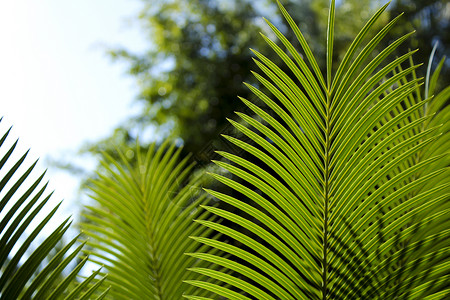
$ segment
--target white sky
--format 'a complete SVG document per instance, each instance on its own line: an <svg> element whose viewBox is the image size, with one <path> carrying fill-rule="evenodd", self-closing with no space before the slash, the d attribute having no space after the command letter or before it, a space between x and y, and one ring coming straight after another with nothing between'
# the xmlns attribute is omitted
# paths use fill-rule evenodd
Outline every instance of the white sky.
<svg viewBox="0 0 450 300"><path fill-rule="evenodd" d="M129 22L137 13L142 3L138 0L71 0L0 0L0 116L4 116L0 129L0 135L4 134L6 128L13 125L12 140L18 137L22 152L31 147L29 163L41 156L39 170L45 170L45 157L60 157L74 154L84 142L96 140L106 136L133 111L132 102L137 91L132 79L126 76L124 65L113 64L105 54L105 49L102 45L123 45L137 49L143 49L145 44L138 26ZM65 200L63 208L65 216L76 212L72 203L76 203L78 180L64 173L50 168L47 177L50 182L50 189L55 189L53 203Z"/></svg>

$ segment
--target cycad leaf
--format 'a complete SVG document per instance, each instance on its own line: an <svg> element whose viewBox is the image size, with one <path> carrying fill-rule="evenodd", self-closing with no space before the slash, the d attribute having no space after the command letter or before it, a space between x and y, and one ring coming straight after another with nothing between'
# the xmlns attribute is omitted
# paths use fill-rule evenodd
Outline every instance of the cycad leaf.
<svg viewBox="0 0 450 300"><path fill-rule="evenodd" d="M6 152L0 162L0 169L7 165L10 161L13 165L7 170L2 170L3 175L0 181L0 190L7 189L0 201L1 218L0 223L0 299L29 299L33 297L40 299L46 299L52 292L60 298L69 293L66 287L70 284L76 284L78 272L82 265L75 267L77 272L73 272L73 276L65 277L63 272L69 264L76 260L77 255L83 246L82 244L74 250L71 249L77 239L77 237L62 247L56 255L52 256L46 267L38 268L45 262L51 251L57 248L70 224L69 219L64 220L53 232L48 233L48 237L42 238L46 226L52 219L60 204L56 205L49 213L40 220L36 219L47 203L51 195L43 197L47 184L40 187L45 172L34 181L30 181L36 162L23 171L25 161L28 151L14 163L14 157L17 140ZM0 139L0 149L3 151L10 129ZM60 289L56 287L61 280L68 283ZM74 293L75 297L80 293Z"/></svg>
<svg viewBox="0 0 450 300"><path fill-rule="evenodd" d="M181 148L165 143L158 146L152 144L146 152L137 147L135 160L131 161L119 152L119 160L106 155L103 164L105 170L91 184L92 198L97 202L96 206L89 207L85 216L89 222L82 224L91 238L88 243L93 249L90 253L92 261L103 265L108 275L107 281L111 286L111 295L118 299L180 299L188 285L183 283L184 280L198 280L201 276L186 269L193 266L205 267L210 264L185 255L184 252L196 252L202 245L191 240L190 235L202 236L213 231L192 221L193 219L208 220L211 213L198 207L206 202L205 194L201 192L199 177L188 178L193 165L187 165L188 158L180 159Z"/></svg>
<svg viewBox="0 0 450 300"><path fill-rule="evenodd" d="M205 209L228 222L221 225L211 221L198 222L231 239L235 244L204 237L194 238L199 242L229 254L227 259L208 253L197 252L189 255L226 268L233 272L224 274L202 268L191 269L221 283L204 281L189 281L192 285L235 299L257 298L262 299L432 299L448 294L449 255L450 242L446 237L450 231L449 206L450 181L449 174L448 100L450 93L448 88L432 99L421 97L422 79L417 78L411 57L415 51L410 51L396 58L390 56L412 33L402 36L377 54L373 52L401 16L391 21L364 45L363 41L388 5L383 6L366 24L350 46L333 79L332 68L335 4L332 0L328 21L326 85L317 70L315 60L302 34L281 4L280 9L294 32L315 73L311 72L291 43L269 21L268 23L287 51L263 35L265 40L287 66L277 66L265 55L253 50L261 74L254 72L256 78L269 93L248 85L261 102L255 103L241 99L255 115L237 113L243 122L230 120L233 126L247 137L245 142L235 137L224 136L246 152L246 157L218 151L226 160L214 162L229 175L211 174L214 178L235 191L233 196L208 189L209 194L235 208L232 212L210 206ZM435 74L431 81L433 91L437 78ZM231 223L245 230L239 233Z"/></svg>

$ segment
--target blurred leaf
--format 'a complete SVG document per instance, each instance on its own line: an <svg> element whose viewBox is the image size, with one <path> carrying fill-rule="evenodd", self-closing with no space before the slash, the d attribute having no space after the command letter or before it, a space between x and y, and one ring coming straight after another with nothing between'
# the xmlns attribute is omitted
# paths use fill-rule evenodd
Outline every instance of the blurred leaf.
<svg viewBox="0 0 450 300"><path fill-rule="evenodd" d="M88 243L92 248L91 261L105 266L108 276L107 281L112 287L110 293L115 299L180 299L186 289L191 293L195 292L187 285L183 284L183 280L200 278L195 273L189 272L187 268L193 266L204 266L204 263L183 254L198 250L200 245L189 239L190 235L207 235L211 230L200 226L192 219L209 220L211 215L198 206L206 203L205 194L201 191L199 178L188 179L193 165L187 165L187 158L179 159L181 150L172 145L165 143L157 149L154 143L143 153L138 146L135 154L136 164L130 164L130 159L118 150L119 160L106 154L102 163L105 169L91 185L92 196L97 205L88 208L88 212L85 216L89 222L82 224L87 235L91 237Z"/></svg>

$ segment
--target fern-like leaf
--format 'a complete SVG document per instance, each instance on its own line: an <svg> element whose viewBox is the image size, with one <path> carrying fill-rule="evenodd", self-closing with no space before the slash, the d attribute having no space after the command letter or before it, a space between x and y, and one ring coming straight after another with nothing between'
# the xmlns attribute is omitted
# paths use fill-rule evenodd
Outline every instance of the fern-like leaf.
<svg viewBox="0 0 450 300"><path fill-rule="evenodd" d="M48 185L42 183L45 172L32 181L32 173L37 161L27 168L24 166L28 151L15 162L14 159L17 140L9 148L4 150L11 128L4 133L0 141L0 150L4 152L0 162L0 168L2 175L0 182L0 191L2 195L0 203L0 299L69 299L73 297L82 297L86 291L84 287L88 287L93 293L99 285L91 285L95 275L82 281L75 289L71 290L67 286L76 286L78 273L85 263L86 259L77 264L71 274L65 276L63 271L76 260L84 244L79 245L76 249L72 249L78 237L74 238L60 249L58 247L71 223L69 219L64 220L53 232L45 231L46 226L51 222L61 203L57 204L46 216L35 218L42 213L51 195L43 196ZM49 256L51 251L59 249L55 255ZM47 237L43 238L44 233L48 233ZM41 266L46 262L47 266ZM46 260L51 257L50 261Z"/></svg>
<svg viewBox="0 0 450 300"><path fill-rule="evenodd" d="M229 260L209 253L198 253L190 255L227 268L227 274L219 274L200 268L192 268L196 272L224 282L229 288L204 281L191 281L194 285L231 299L441 299L448 295L449 257L449 171L448 106L449 88L434 98L422 99L421 79L416 78L415 69L420 66L411 64L403 68L415 51L391 59L391 55L412 33L402 36L378 53L374 52L378 44L395 24L400 16L394 19L368 40L367 34L388 5L383 6L366 24L349 47L338 68L333 74L334 1L331 1L327 38L327 65L325 77L320 73L313 55L298 27L280 3L280 9L297 38L309 64L304 61L300 52L269 22L281 45L263 37L286 65L278 67L263 54L255 51L255 61L262 73L253 72L260 83L259 87L248 86L261 102L254 103L242 98L253 114L237 113L242 122L230 122L253 143L249 143L231 136L224 136L232 143L246 151L252 158L246 159L230 153L220 152L226 160L215 163L243 181L238 181L219 174L211 174L214 178L236 191L237 197L214 191L207 191L214 197L238 209L242 214L213 207L205 207L212 213L244 228L249 234L240 233L231 227L203 220L203 225L233 239L236 245L206 237L194 238L200 242L229 254ZM434 76L429 93L435 88Z"/></svg>
<svg viewBox="0 0 450 300"><path fill-rule="evenodd" d="M206 265L200 260L186 256L183 253L196 251L201 245L189 239L190 235L200 236L207 235L212 231L193 222L193 219L209 220L210 213L198 207L207 200L199 187L199 176L189 180L192 165L187 166L188 158L179 159L181 148L177 150L176 146L165 143L157 147L153 143L145 154L138 146L135 161L131 162L119 151L120 160L107 156L103 163L105 172L100 174L91 184L92 197L98 204L90 207L85 215L88 221L82 225L91 238L88 244L92 247L91 260L99 264L104 264L111 287L111 295L118 299L180 299L185 290L190 294L196 294L193 287L183 283L184 280L197 279L198 275L188 270L189 267Z"/></svg>

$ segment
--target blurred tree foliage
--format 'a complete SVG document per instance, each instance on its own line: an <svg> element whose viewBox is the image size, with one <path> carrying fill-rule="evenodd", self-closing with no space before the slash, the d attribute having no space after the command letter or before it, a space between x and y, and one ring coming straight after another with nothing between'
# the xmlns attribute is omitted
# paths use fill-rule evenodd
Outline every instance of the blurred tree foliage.
<svg viewBox="0 0 450 300"><path fill-rule="evenodd" d="M112 145L121 147L124 152L132 155L136 137L146 142L146 138L162 139L170 135L176 138L185 146L184 151L194 153L195 158L202 163L208 162L215 154L211 151L221 143L220 134L230 129L226 117L233 117L233 112L243 108L236 95L249 99L253 97L242 82L254 83L253 77L248 70L255 69L250 48L266 53L271 53L257 31L270 36L268 27L260 16L268 17L284 34L289 35L273 0L142 0L143 6L138 19L150 43L146 53L134 53L125 48L113 49L109 52L113 60L127 61L129 74L135 78L139 87L138 101L142 104L142 112L132 117L108 138L88 146L87 151L94 153L101 151L113 152ZM406 47L422 49L415 57L417 61L427 61L434 42L439 41L437 58L449 53L449 27L450 5L447 1L427 0L394 0L389 7L391 16L385 15L382 21L386 22L401 12L405 12L397 27L384 41L387 45L402 33L418 30ZM283 4L299 24L314 53L324 59L318 63L324 67L325 54L324 43L326 31L328 0L284 0ZM342 0L337 2L336 19L336 38L334 55L339 57L375 9L387 1L378 0ZM449 59L441 78L449 78ZM419 73L425 75L426 66Z"/></svg>

